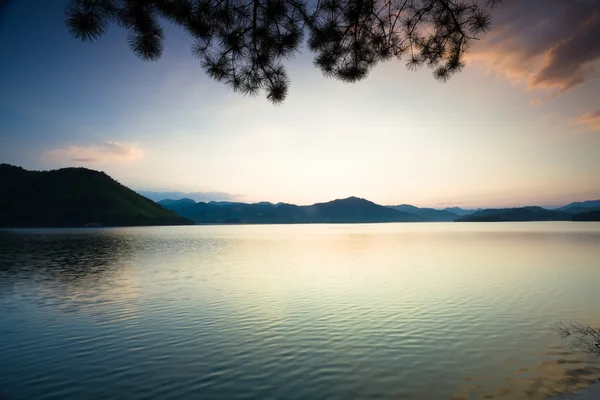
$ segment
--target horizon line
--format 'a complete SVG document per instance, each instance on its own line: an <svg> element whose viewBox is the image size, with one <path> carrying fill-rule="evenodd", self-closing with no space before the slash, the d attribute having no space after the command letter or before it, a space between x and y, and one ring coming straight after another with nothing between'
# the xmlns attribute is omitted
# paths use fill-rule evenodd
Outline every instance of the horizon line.
<svg viewBox="0 0 600 400"><path fill-rule="evenodd" d="M389 207L406 205L421 208L427 208L439 210L456 207L467 210L490 209L516 208L531 207L536 206L551 209L560 208L572 203L591 201L600 201L600 197L596 198L584 197L569 200L563 203L555 202L550 205L547 201L520 203L515 203L487 205L463 205L465 201L458 201L454 203L446 201L432 205L416 205L420 203L398 202L389 203L387 202L376 202L367 198L368 197L354 195L342 197L336 197L332 199L300 204L284 201L275 202L266 200L250 201L242 200L246 196L242 194L236 194L219 191L199 191L134 189L129 186L125 186L135 192L155 202L166 200L179 200L185 198L191 198L187 196L202 195L212 199L197 200L192 198L195 202L226 202L250 204L255 204L263 202L274 204L285 203L300 206L306 206L354 197L364 199L373 203L384 206ZM27 169L24 167L4 162L0 162L0 164L12 167L20 168L26 171L47 172L71 168L88 170L103 173L119 183L119 181L102 170L79 166L72 166L50 169ZM183 196L166 197L159 199L155 196L156 200L148 196L149 193L156 194L180 194Z"/></svg>
<svg viewBox="0 0 600 400"><path fill-rule="evenodd" d="M188 197L174 198L166 198L159 200L151 200L157 202L167 200L177 201L184 199L188 199L198 203L222 203L253 204L268 203L273 205L286 204L303 207L326 203L339 200L345 200L353 198L365 200L380 206L387 207L409 206L424 209L428 209L445 210L449 208L459 208L465 210L505 209L515 208L536 207L551 209L561 208L573 203L600 201L600 199L575 200L564 204L543 205L537 204L511 205L499 206L462 206L456 205L439 207L433 206L420 206L408 203L390 204L380 204L365 197L357 196L349 196L345 197L340 197L324 201L319 201L308 204L299 204L282 201L276 202L264 200L258 201L246 201L226 199L224 200L202 200L198 201ZM141 192L151 192L153 191L136 190L137 193L144 196ZM188 192L190 193L180 192L184 194L203 193L201 192Z"/></svg>

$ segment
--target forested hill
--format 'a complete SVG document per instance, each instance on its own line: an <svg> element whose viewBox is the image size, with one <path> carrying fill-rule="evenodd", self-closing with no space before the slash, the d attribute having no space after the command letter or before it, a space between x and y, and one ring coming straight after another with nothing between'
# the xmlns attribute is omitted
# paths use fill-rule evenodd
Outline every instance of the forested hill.
<svg viewBox="0 0 600 400"><path fill-rule="evenodd" d="M84 168L67 168L49 171L29 171L22 168L6 164L0 164L0 227L59 227L98 226L174 225L191 224L192 222L125 187L104 173Z"/></svg>

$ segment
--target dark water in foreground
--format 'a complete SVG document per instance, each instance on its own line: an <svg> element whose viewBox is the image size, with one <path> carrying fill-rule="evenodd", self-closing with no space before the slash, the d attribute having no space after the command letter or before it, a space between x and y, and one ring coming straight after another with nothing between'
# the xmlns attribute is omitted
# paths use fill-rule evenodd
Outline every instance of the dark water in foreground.
<svg viewBox="0 0 600 400"><path fill-rule="evenodd" d="M600 223L566 223L318 225L274 226L212 226L104 229L0 231L0 397L12 399L322 399L380 398L385 399L538 399L600 379L600 358L576 352L552 330L558 322L576 320L600 325Z"/></svg>

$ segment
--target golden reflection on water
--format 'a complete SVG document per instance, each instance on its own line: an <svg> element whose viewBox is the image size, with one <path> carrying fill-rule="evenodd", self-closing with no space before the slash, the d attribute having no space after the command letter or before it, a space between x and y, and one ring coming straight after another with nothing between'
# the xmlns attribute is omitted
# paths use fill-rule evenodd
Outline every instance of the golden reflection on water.
<svg viewBox="0 0 600 400"><path fill-rule="evenodd" d="M489 298L506 298L502 291L513 292L512 312L535 313L535 303L529 307L516 304L525 300L529 286L547 286L556 292L556 300L564 306L566 302L572 302L568 308L576 309L593 324L591 319L600 315L600 303L580 301L576 298L562 299L560 290L569 290L563 271L569 267L572 275L585 274L586 270L597 270L600 264L600 245L597 226L576 233L548 230L539 231L526 229L516 233L505 226L492 226L489 231L460 231L448 236L445 231L410 229L406 231L362 229L354 233L355 227L330 228L335 233L310 240L287 227L282 227L275 247L266 249L254 247L252 239L239 245L235 250L240 252L240 259L261 257L263 264L258 274L248 276L243 282L232 279L224 282L235 286L230 289L256 304L251 310L262 315L266 320L283 317L286 311L281 302L266 301L286 298L285 282L296 288L301 284L306 289L328 292L343 287L358 297L364 295L368 303L370 291L377 291L380 298L387 296L386 302L394 302L399 293L410 293L411 302L416 303L420 300L445 302L466 286L465 281L488 282L488 287L470 287L469 291L485 291ZM519 367L499 382L491 377L464 377L465 382L453 399L523 399L540 400L578 389L600 380L600 369L594 356L571 351L565 342L564 346L548 346L545 354L558 359L544 361L537 366ZM281 268L285 269L285 279L277 279L277 284L270 284L261 277L272 274ZM411 398L427 398L428 388ZM515 363L505 360L503 368ZM392 291L386 282L395 282ZM397 250L403 253L400 261L397 256ZM422 280L427 280L427 287L423 287ZM306 245L298 246L298 239Z"/></svg>
<svg viewBox="0 0 600 400"><path fill-rule="evenodd" d="M558 360L546 361L534 368L521 368L514 371L514 375L505 377L501 382L497 383L498 389L490 391L488 387L494 379L472 378L465 378L466 383L462 385L458 393L453 396L451 400L484 399L514 399L545 400L549 398L584 388L600 380L600 368L594 356L567 351L562 347L557 347L558 352L549 352L548 355L562 355ZM488 385L476 384L484 382Z"/></svg>

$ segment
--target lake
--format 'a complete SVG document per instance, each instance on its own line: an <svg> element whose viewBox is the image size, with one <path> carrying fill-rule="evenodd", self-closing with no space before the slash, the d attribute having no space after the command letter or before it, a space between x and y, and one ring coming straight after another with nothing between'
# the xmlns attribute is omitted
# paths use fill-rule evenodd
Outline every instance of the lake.
<svg viewBox="0 0 600 400"><path fill-rule="evenodd" d="M600 326L600 223L547 222L543 223L449 223L334 225L282 225L0 230L0 398L7 399L341 399L364 398L395 399L538 399L584 386L600 378L600 358L578 351L554 330L558 323L575 320Z"/></svg>

